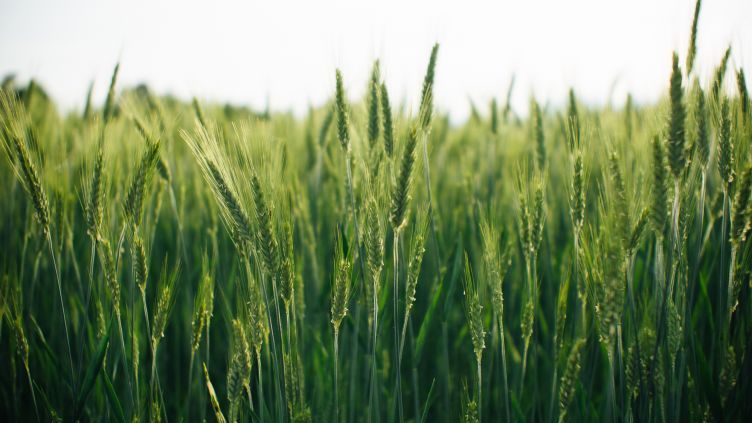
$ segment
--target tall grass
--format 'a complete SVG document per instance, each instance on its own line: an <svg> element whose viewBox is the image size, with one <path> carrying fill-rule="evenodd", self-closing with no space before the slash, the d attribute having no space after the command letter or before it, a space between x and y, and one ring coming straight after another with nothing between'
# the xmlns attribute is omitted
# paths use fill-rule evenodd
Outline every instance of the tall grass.
<svg viewBox="0 0 752 423"><path fill-rule="evenodd" d="M349 98L340 71L330 101L310 108L306 116L155 96L146 87L118 88L119 64L102 99L91 89L83 113L61 114L39 84L4 83L0 96L1 182L0 187L0 363L0 418L9 421L418 421L743 421L748 414L752 387L745 377L750 367L752 182L752 120L744 70L738 67L737 46L718 53L719 66L708 76L693 63L703 47L698 0L695 7L687 56L666 57L664 94L654 105L627 100L622 106L602 108L588 104L571 89L564 107L534 101L528 115L512 108L513 79L504 98L493 98L486 111L475 108L468 122L454 122L433 100L447 83L434 77L440 72L437 44L431 51L418 103L412 105L390 94L378 61L373 65L363 99ZM733 66L735 84L725 80Z"/></svg>

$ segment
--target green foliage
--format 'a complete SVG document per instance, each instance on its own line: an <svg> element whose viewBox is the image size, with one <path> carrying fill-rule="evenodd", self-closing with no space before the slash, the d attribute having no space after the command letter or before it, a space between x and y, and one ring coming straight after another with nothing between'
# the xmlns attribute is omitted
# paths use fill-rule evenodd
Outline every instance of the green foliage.
<svg viewBox="0 0 752 423"><path fill-rule="evenodd" d="M529 117L493 100L488 117L482 109L468 122L455 122L433 101L438 45L432 49L418 105L394 107L376 65L362 99L347 99L339 71L332 101L311 107L304 120L285 113L153 96L144 88L116 88L117 66L104 104L89 101L87 111L61 115L39 85L3 83L0 106L0 240L0 414L5 420L124 421L454 421L743 421L752 392L743 376L750 365L752 177L749 101L742 69L737 70L737 90L721 90L724 68L707 79L698 77L688 56L683 75L674 55L670 88L658 103L599 108L570 95L564 107L533 105Z"/></svg>

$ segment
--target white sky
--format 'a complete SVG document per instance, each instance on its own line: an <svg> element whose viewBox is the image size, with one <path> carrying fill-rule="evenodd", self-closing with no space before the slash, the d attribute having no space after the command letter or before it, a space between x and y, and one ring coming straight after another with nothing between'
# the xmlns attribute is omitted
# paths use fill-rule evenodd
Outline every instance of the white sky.
<svg viewBox="0 0 752 423"><path fill-rule="evenodd" d="M132 85L146 81L156 92L264 107L268 100L273 108L304 112L309 104L320 104L334 92L334 68L341 67L351 97L363 94L373 59L381 59L382 73L392 96L415 104L432 43L440 42L435 91L437 106L452 113L454 120L467 117L470 97L484 113L492 96L503 98L512 73L517 76L513 107L526 110L531 93L544 102L561 105L571 85L583 101L593 104L622 104L628 90L639 101L654 101L668 86L672 50L678 50L683 66L695 0L546 0L364 1L326 0L322 1L136 0L117 2L110 0L0 0L0 76L13 72L21 82L35 77L65 108L82 107L88 84L94 79L96 100L103 101L114 62L121 60L121 84ZM702 75L710 75L729 42L732 46L732 65L752 68L752 0L705 0L700 18L697 67Z"/></svg>

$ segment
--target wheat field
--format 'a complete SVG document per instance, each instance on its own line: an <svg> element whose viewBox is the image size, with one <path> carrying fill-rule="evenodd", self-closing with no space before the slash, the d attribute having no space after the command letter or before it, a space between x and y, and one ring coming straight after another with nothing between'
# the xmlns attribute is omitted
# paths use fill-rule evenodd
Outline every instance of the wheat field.
<svg viewBox="0 0 752 423"><path fill-rule="evenodd" d="M635 104L630 96L618 106L591 107L570 90L568 105L560 110L532 100L528 116L510 107L511 91L457 124L433 105L434 75L442 70L439 44L429 53L419 102L413 107L391 97L376 60L363 99L350 99L340 71L332 69L331 101L311 108L306 116L155 96L146 86L120 87L116 65L105 101L100 106L89 91L84 110L61 112L42 86L5 80L0 93L0 199L0 418L4 421L272 421L276 422L741 421L752 412L752 144L752 111L743 68L733 68L734 45L721 52L712 78L702 79L693 71L700 4L697 0L689 51L666 57L666 89L657 104Z"/></svg>

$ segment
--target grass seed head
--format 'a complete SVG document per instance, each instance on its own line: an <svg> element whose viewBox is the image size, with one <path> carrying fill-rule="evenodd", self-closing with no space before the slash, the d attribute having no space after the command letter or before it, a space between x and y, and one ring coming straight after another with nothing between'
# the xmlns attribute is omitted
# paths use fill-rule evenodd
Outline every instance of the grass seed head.
<svg viewBox="0 0 752 423"><path fill-rule="evenodd" d="M198 291L195 298L192 322L191 351L194 353L198 350L204 329L210 327L211 318L213 313L214 291L214 279L209 272L205 271L199 283ZM209 261L206 257L204 261Z"/></svg>
<svg viewBox="0 0 752 423"><path fill-rule="evenodd" d="M490 125L491 133L495 135L498 133L498 109L496 97L491 100L490 113Z"/></svg>
<svg viewBox="0 0 752 423"><path fill-rule="evenodd" d="M124 206L126 215L134 226L138 226L141 222L146 194L145 192L150 182L159 157L160 144L158 141L148 145L141 158L128 190Z"/></svg>
<svg viewBox="0 0 752 423"><path fill-rule="evenodd" d="M228 213L230 217L230 232L237 247L244 253L246 243L252 239L252 231L249 217L248 216L231 187L227 183L222 173L213 161L207 159L207 164L210 175L211 184L216 192L220 203Z"/></svg>
<svg viewBox="0 0 752 423"><path fill-rule="evenodd" d="M612 188L611 208L615 213L616 223L616 230L621 243L626 247L629 241L629 229L630 225L629 216L629 206L627 198L627 191L625 181L617 155L612 151L609 155L609 164L608 162L609 177Z"/></svg>
<svg viewBox="0 0 752 423"><path fill-rule="evenodd" d="M699 82L695 81L695 102L693 111L695 124L694 131L694 143L695 149L699 157L700 163L705 169L709 161L710 153L710 143L707 125L707 118L705 94L700 86Z"/></svg>
<svg viewBox="0 0 752 423"><path fill-rule="evenodd" d="M433 88L435 76L435 69L439 46L438 43L433 46L423 83L421 95L421 102L419 112L420 126L421 130L425 131L428 130L431 124L433 113Z"/></svg>
<svg viewBox="0 0 752 423"><path fill-rule="evenodd" d="M572 347L568 355L564 372L561 377L559 387L559 404L561 416L565 416L570 405L573 399L581 367L581 355L586 343L584 339L578 339Z"/></svg>
<svg viewBox="0 0 752 423"><path fill-rule="evenodd" d="M364 285L366 296L367 305L366 306L369 311L369 319L372 319L374 315L378 310L374 310L374 294L378 299L380 287L381 276L384 264L384 248L385 229L379 214L377 202L372 195L367 201L366 206L365 248L367 268L368 269L369 279Z"/></svg>
<svg viewBox="0 0 752 423"><path fill-rule="evenodd" d="M522 337L525 342L529 342L531 338L533 333L534 313L534 307L532 299L528 298L523 308L520 322L521 326Z"/></svg>
<svg viewBox="0 0 752 423"><path fill-rule="evenodd" d="M279 277L279 259L277 242L273 231L271 211L267 203L263 189L257 175L254 173L251 178L251 183L258 227L257 242L259 251L261 252L262 260L269 277Z"/></svg>
<svg viewBox="0 0 752 423"><path fill-rule="evenodd" d="M2 127L3 142L9 161L21 184L31 199L34 210L34 215L41 228L44 235L48 234L50 229L50 213L48 200L42 185L41 178L31 154L29 147L37 145L31 129L30 119L24 106L18 100L14 93L3 90L0 93L0 127Z"/></svg>
<svg viewBox="0 0 752 423"><path fill-rule="evenodd" d="M260 357L262 347L268 338L270 329L268 323L266 306L262 295L259 281L252 277L248 282L249 294L248 305L248 317L249 321L248 325L250 334L250 343L256 353L257 357Z"/></svg>
<svg viewBox="0 0 752 423"><path fill-rule="evenodd" d="M649 221L650 214L650 210L648 208L644 208L638 216L631 233L627 247L627 252L630 256L636 250L638 246L643 233Z"/></svg>
<svg viewBox="0 0 752 423"><path fill-rule="evenodd" d="M656 234L662 236L667 221L668 205L668 194L666 166L664 156L664 148L659 136L654 136L652 144L653 159L652 162L652 181L650 218L651 216L652 227Z"/></svg>
<svg viewBox="0 0 752 423"><path fill-rule="evenodd" d="M701 0L696 0L693 18L690 35L689 45L686 60L686 74L688 75L692 72L695 59L696 55L696 45L697 33L699 17L701 6Z"/></svg>
<svg viewBox="0 0 752 423"><path fill-rule="evenodd" d="M289 307L293 302L295 291L294 287L295 277L294 253L293 246L293 230L291 222L288 219L283 224L283 230L284 242L280 251L280 270L281 284L280 293L285 304Z"/></svg>
<svg viewBox="0 0 752 423"><path fill-rule="evenodd" d="M737 246L741 243L745 241L752 224L752 202L750 198L752 194L752 166L748 166L743 172L737 186L731 213L731 235L730 239L733 246Z"/></svg>
<svg viewBox="0 0 752 423"><path fill-rule="evenodd" d="M406 144L403 151L403 155L397 180L392 192L391 209L390 220L392 227L395 231L400 231L406 222L406 217L409 199L410 199L410 190L412 174L415 160L415 150L417 142L417 129L412 128L409 133Z"/></svg>
<svg viewBox="0 0 752 423"><path fill-rule="evenodd" d="M418 226L417 233L412 244L409 263L407 269L407 276L405 284L405 315L408 316L416 300L416 291L425 249L425 245L426 223L427 219L423 218L421 223Z"/></svg>
<svg viewBox="0 0 752 423"><path fill-rule="evenodd" d="M117 78L119 73L120 63L117 63L113 71L106 100L103 111L103 116L105 123L110 121L114 115L115 109L116 86Z"/></svg>
<svg viewBox="0 0 752 423"><path fill-rule="evenodd" d="M370 148L374 148L379 137L380 128L379 109L379 101L380 75L379 62L377 59L373 66L369 87L369 92L368 125L368 139Z"/></svg>
<svg viewBox="0 0 752 423"><path fill-rule="evenodd" d="M393 157L394 149L394 134L392 112L390 102L386 86L383 82L380 89L381 106L381 110L383 122L383 132L384 148L388 157Z"/></svg>
<svg viewBox="0 0 752 423"><path fill-rule="evenodd" d="M535 138L537 166L539 172L543 173L546 165L546 149L543 122L541 109L537 102L533 99L532 106L533 114L534 136Z"/></svg>
<svg viewBox="0 0 752 423"><path fill-rule="evenodd" d="M250 386L251 358L251 350L245 332L243 325L239 319L232 319L232 327L233 341L227 378L227 392L229 407L230 422L236 422L242 391Z"/></svg>
<svg viewBox="0 0 752 423"><path fill-rule="evenodd" d="M478 362L480 362L485 345L485 336L486 334L483 322L482 309L481 301L477 286L474 281L470 264L469 259L466 252L465 257L465 272L464 283L465 309L473 347Z"/></svg>
<svg viewBox="0 0 752 423"><path fill-rule="evenodd" d="M685 132L685 110L683 102L682 74L678 64L678 55L674 52L672 64L672 72L670 82L670 99L671 107L668 131L668 154L670 167L675 179L679 179L686 165Z"/></svg>
<svg viewBox="0 0 752 423"><path fill-rule="evenodd" d="M737 89L739 94L740 110L741 108L742 117L745 122L749 120L749 113L750 101L743 68L739 68L736 72Z"/></svg>
<svg viewBox="0 0 752 423"><path fill-rule="evenodd" d="M475 399L471 399L468 388L466 383L463 383L462 406L462 413L460 417L461 423L479 423L479 412L477 403Z"/></svg>
<svg viewBox="0 0 752 423"><path fill-rule="evenodd" d="M97 238L102 224L103 216L103 211L104 191L103 187L104 181L104 173L103 168L104 164L103 151L100 139L100 146L97 151L93 170L89 187L89 196L86 207L87 231L92 238Z"/></svg>
<svg viewBox="0 0 752 423"><path fill-rule="evenodd" d="M351 280L351 264L348 258L343 255L341 243L337 248L338 252L335 256L335 271L333 281L331 307L331 322L334 327L335 333L338 332L342 321L346 316L348 312L348 303L350 298Z"/></svg>
<svg viewBox="0 0 752 423"><path fill-rule="evenodd" d="M207 123L208 123L203 110L197 98L194 97L192 100L192 104L196 118L202 128L208 128Z"/></svg>
<svg viewBox="0 0 752 423"><path fill-rule="evenodd" d="M582 229L584 223L586 194L584 175L584 169L582 152L578 150L575 154L572 177L572 189L570 201L570 211L572 222L576 232L579 233Z"/></svg>
<svg viewBox="0 0 752 423"><path fill-rule="evenodd" d="M138 233L138 231L134 231L133 236L133 253L135 264L134 263L135 271L135 280L136 284L143 295L145 295L148 271L147 264L147 259L143 241L141 237Z"/></svg>
<svg viewBox="0 0 752 423"><path fill-rule="evenodd" d="M210 379L208 371L205 363L203 363L203 372L212 408L215 414L215 417L218 423L225 423L227 422L223 414L213 385Z"/></svg>
<svg viewBox="0 0 752 423"><path fill-rule="evenodd" d="M152 351L156 351L160 341L164 337L164 333L170 313L174 304L175 300L176 281L179 273L179 268L174 269L168 273L167 266L167 261L163 266L159 281L157 302L152 324L151 343L152 347Z"/></svg>
<svg viewBox="0 0 752 423"><path fill-rule="evenodd" d="M568 97L569 99L567 114L568 116L568 125L570 126L570 130L573 134L575 139L579 139L580 135L580 119L577 104L577 100L575 94L574 89L570 88Z"/></svg>
<svg viewBox="0 0 752 423"><path fill-rule="evenodd" d="M722 183L726 192L730 191L730 187L734 180L734 164L733 145L731 133L731 119L728 100L724 98L721 102L720 122L718 132L718 168Z"/></svg>
<svg viewBox="0 0 752 423"><path fill-rule="evenodd" d="M716 68L711 88L711 93L713 100L719 101L721 97L723 84L727 68L731 53L731 45L729 45L724 54L718 67Z"/></svg>
<svg viewBox="0 0 752 423"><path fill-rule="evenodd" d="M498 319L501 319L504 313L503 281L511 265L511 258L506 247L503 252L499 253L499 237L498 232L490 222L488 218L484 217L481 221L480 226L483 250L483 255L486 272L486 279L491 290L491 301L494 313Z"/></svg>
<svg viewBox="0 0 752 423"><path fill-rule="evenodd" d="M338 68L336 71L336 84L335 107L337 118L338 139L344 151L348 151L350 147L349 123L348 108L341 73Z"/></svg>

